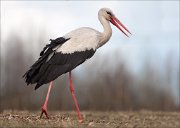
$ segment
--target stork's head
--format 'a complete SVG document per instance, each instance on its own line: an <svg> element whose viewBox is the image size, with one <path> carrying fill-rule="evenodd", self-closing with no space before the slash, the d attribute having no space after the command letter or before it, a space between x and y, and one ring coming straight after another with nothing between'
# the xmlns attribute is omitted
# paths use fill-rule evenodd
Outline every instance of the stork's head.
<svg viewBox="0 0 180 128"><path fill-rule="evenodd" d="M114 25L120 30L128 37L129 37L128 34L131 34L129 30L117 19L112 11L108 8L101 8L98 13L99 18L102 17L106 19L108 21L109 21Z"/></svg>

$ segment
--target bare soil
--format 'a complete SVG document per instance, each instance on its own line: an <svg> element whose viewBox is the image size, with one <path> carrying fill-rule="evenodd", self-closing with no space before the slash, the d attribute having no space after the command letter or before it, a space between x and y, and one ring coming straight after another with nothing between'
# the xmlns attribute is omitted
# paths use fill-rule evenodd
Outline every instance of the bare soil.
<svg viewBox="0 0 180 128"><path fill-rule="evenodd" d="M83 124L78 122L76 112L70 111L49 111L49 113L50 119L46 119L45 115L42 119L39 118L40 114L40 111L33 112L23 111L5 111L2 113L0 113L0 127L44 127L72 127L70 128L77 127L84 128L88 127L105 128L154 128L180 128L180 112L163 112L141 111L128 111L110 112L88 111L83 111L82 113L84 120Z"/></svg>

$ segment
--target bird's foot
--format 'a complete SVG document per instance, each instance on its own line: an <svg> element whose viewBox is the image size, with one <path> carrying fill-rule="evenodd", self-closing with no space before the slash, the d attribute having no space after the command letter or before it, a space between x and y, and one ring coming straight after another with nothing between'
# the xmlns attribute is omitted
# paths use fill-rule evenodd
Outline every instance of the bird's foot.
<svg viewBox="0 0 180 128"><path fill-rule="evenodd" d="M42 107L42 111L40 117L41 119L43 115L43 112L45 114L47 119L49 119L47 108L48 107L44 106Z"/></svg>
<svg viewBox="0 0 180 128"><path fill-rule="evenodd" d="M83 123L85 121L82 119L77 120L80 122L78 123Z"/></svg>

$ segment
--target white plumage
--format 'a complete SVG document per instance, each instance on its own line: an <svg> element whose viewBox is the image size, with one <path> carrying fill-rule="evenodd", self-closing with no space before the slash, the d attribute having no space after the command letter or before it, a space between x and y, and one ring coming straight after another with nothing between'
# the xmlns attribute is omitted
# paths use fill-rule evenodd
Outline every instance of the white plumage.
<svg viewBox="0 0 180 128"><path fill-rule="evenodd" d="M85 27L81 28L80 28L72 31L64 36L62 36L66 39L70 38L67 42L61 45L57 50L57 52L61 52L65 54L70 54L78 51L79 52L92 49L96 50L98 45L100 41L101 33L91 28Z"/></svg>

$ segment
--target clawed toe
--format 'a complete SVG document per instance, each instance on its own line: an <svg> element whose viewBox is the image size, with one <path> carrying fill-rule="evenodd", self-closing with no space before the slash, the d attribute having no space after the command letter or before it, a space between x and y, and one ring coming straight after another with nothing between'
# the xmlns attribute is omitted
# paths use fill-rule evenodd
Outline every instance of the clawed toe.
<svg viewBox="0 0 180 128"><path fill-rule="evenodd" d="M40 117L41 119L43 115L43 112L45 114L47 119L49 119L48 112L47 113L47 108L42 107L42 111Z"/></svg>

